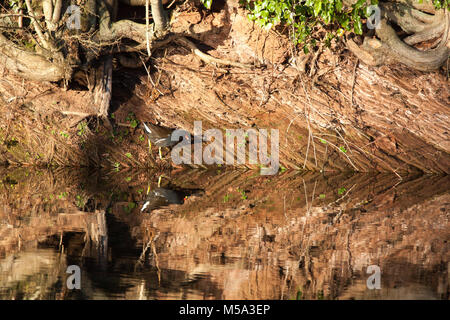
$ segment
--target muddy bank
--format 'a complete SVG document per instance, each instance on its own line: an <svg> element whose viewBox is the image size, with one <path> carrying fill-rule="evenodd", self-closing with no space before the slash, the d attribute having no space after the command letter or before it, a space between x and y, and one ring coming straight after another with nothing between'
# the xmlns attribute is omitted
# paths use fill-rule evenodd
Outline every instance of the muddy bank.
<svg viewBox="0 0 450 320"><path fill-rule="evenodd" d="M214 56L249 63L263 64L267 67L253 70L214 67L203 63L187 49L174 45L155 52L148 64L151 79L144 69L127 69L117 64L114 73L111 121L117 125L112 133L91 116L81 121L83 114L93 113L92 98L81 73L65 92L60 85L25 82L1 70L0 91L0 162L10 164L112 167L132 167L169 166L170 160L156 161L147 153L147 142L142 131L118 124L130 125L133 120L157 123L171 127L180 127L192 132L195 120L202 120L204 129L261 128L278 129L280 133L280 161L284 168L331 171L390 172L421 172L450 173L449 113L450 93L445 72L423 73L398 65L374 68L363 65L339 43L307 60L303 53L295 53L285 35L275 31L265 32L247 20L237 1L228 1L213 12L206 15L194 7L185 8L174 15L173 30L184 29L188 24L199 39L198 44L204 51Z"/></svg>
<svg viewBox="0 0 450 320"><path fill-rule="evenodd" d="M164 188L204 189L204 195L185 198L184 204L158 208L146 213L140 212L148 188L157 189L158 172L125 171L108 174L74 170L38 171L20 169L1 173L2 187L0 194L0 255L3 274L11 274L10 282L2 284L1 295L11 297L25 291L17 283L26 277L41 285L39 297L76 298L164 298L269 299L429 298L448 299L448 246L449 178L445 176L408 176L401 182L392 174L365 175L357 174L326 175L285 173L272 177L261 177L251 172L194 170L166 173L160 185ZM65 265L78 264L85 273L81 294L55 288L55 283L65 281ZM366 267L374 264L380 266L382 290L371 291L366 288ZM35 293L33 286L28 286L27 294Z"/></svg>

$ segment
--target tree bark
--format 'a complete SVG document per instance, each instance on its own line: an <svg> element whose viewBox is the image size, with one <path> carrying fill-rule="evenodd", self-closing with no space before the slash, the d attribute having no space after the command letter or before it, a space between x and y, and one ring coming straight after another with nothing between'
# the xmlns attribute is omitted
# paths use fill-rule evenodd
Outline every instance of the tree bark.
<svg viewBox="0 0 450 320"><path fill-rule="evenodd" d="M20 49L13 43L0 33L0 63L6 67L9 71L27 79L39 81L58 81L62 79L71 79L72 69L67 63L61 53L53 54L51 60L41 55Z"/></svg>
<svg viewBox="0 0 450 320"><path fill-rule="evenodd" d="M167 30L168 26L167 20L167 16L164 10L163 5L161 0L150 0L152 15L155 27L155 30L156 36L161 36L165 34Z"/></svg>

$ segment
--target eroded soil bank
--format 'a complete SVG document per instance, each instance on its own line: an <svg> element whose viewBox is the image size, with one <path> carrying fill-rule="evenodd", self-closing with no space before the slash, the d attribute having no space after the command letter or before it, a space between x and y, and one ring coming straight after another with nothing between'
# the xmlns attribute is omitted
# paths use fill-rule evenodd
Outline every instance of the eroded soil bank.
<svg viewBox="0 0 450 320"><path fill-rule="evenodd" d="M301 53L295 53L286 36L278 32L261 30L247 19L237 0L232 0L206 15L194 7L184 7L177 12L172 22L174 31L192 25L191 31L201 36L198 45L210 55L242 62L264 64L264 68L249 70L234 68L221 68L204 64L186 48L174 45L155 52L147 64L150 74L150 79L144 68L128 69L117 64L114 74L111 120L115 126L113 133L92 117L83 118L83 114L93 113L92 98L81 72L69 86L67 92L58 84L25 82L2 69L0 83L0 163L19 165L121 167L170 166L170 160L156 161L147 153L147 142L141 130L132 129L133 121L149 121L171 127L179 127L192 132L195 120L203 121L203 130L214 128L222 129L247 128L280 129L280 162L286 168L331 171L371 171L403 173L420 171L450 173L449 107L450 91L444 70L431 73L412 71L401 65L372 68L359 63L340 42L316 55L306 57Z"/></svg>
<svg viewBox="0 0 450 320"><path fill-rule="evenodd" d="M250 171L217 171L195 170L166 172L159 187L170 189L197 189L205 192L185 198L183 204L155 208L150 212L141 213L140 209L147 198L147 189L156 190L159 172L125 171L109 173L69 170L38 170L21 169L0 171L0 295L2 299L54 298L209 299L448 299L449 205L449 176L425 175L409 175L401 181L393 174L351 174L327 175L287 172L271 177L262 177ZM79 265L83 273L81 290L66 290L66 267L73 264ZM368 265L378 265L381 269L381 290L368 290L366 285Z"/></svg>

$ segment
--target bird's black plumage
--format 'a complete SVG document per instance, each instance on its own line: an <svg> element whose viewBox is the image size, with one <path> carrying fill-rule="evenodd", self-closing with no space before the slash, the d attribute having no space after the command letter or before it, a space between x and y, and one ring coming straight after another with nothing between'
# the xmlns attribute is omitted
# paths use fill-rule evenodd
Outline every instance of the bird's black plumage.
<svg viewBox="0 0 450 320"><path fill-rule="evenodd" d="M147 210L151 211L157 208L173 204L183 204L186 196L196 195L200 195L204 193L204 191L200 189L192 189L174 190L163 188L157 188L149 192L143 205L142 204L141 212Z"/></svg>
<svg viewBox="0 0 450 320"><path fill-rule="evenodd" d="M174 141L171 140L171 134L177 129L173 129L165 127L159 126L149 123L142 122L143 128L152 144L158 147L171 147L178 143L180 140Z"/></svg>

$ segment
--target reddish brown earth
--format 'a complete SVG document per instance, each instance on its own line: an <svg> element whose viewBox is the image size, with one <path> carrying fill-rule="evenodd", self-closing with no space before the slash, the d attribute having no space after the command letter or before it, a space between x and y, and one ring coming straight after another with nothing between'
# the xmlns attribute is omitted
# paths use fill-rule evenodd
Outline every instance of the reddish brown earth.
<svg viewBox="0 0 450 320"><path fill-rule="evenodd" d="M281 31L263 31L248 21L236 0L232 0L208 14L190 6L180 7L174 15L173 24L175 32L191 24L193 32L200 34L197 45L212 56L266 66L252 70L206 65L187 49L175 44L154 52L149 62L151 81L144 69L128 69L116 64L111 111L113 123L130 125L129 115L132 111L138 120L155 122L192 131L194 121L201 120L204 128L274 128L280 130L280 162L287 169L323 170L323 174L289 170L273 177L260 177L258 170L170 170L170 159L154 160L149 154L143 132L121 125L112 134L98 120L82 115L95 112L90 92L83 86L83 73L66 90L58 84L23 81L0 67L0 163L11 165L0 170L0 270L9 276L0 278L0 288L10 288L1 297L15 297L19 291L27 297L68 298L72 294L64 290L52 296L40 289L52 287L59 278L64 280L67 263L86 263L85 294L106 299L97 271L112 265L114 272L106 271L121 298L175 298L280 299L305 298L448 298L449 179L447 175L421 175L419 171L448 174L450 170L449 114L450 92L444 70L428 73L413 71L401 65L372 68L359 63L339 42L316 57L296 53ZM152 189L160 172L130 171L124 167L156 167L168 177L162 183L205 190L204 196L188 198L184 205L158 209L149 214L140 214L137 205L142 203L150 176ZM367 266L377 264L383 271L381 291L368 291L365 283ZM71 169L33 170L14 166L87 166L104 169L102 173ZM131 265L133 275L116 271ZM371 171L370 175L352 174L350 170ZM307 153L308 137L314 137Z"/></svg>

